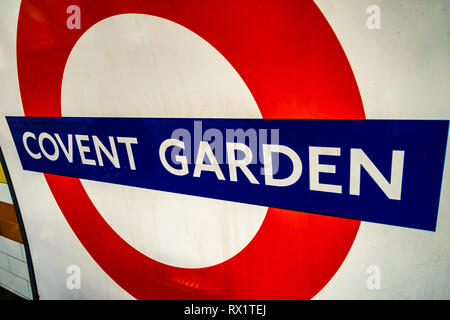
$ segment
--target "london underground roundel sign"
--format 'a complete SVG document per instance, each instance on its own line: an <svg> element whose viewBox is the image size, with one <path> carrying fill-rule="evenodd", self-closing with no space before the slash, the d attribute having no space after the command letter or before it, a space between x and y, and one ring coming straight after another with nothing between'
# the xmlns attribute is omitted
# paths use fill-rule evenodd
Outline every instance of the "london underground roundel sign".
<svg viewBox="0 0 450 320"><path fill-rule="evenodd" d="M22 1L19 17L17 41L17 58L20 89L25 117L61 117L61 91L64 69L72 48L86 31L102 20L120 14L137 13L159 17L176 23L192 31L209 43L227 59L247 85L259 108L263 118L364 119L364 112L357 86L348 61L333 31L313 1L222 1L80 1L76 4L82 9L82 23L80 31L65 29L66 9L73 1L40 1ZM107 223L93 204L79 179L45 173L45 177L54 197L71 228L91 256L106 273L127 292L139 299L309 299L325 286L343 262L355 238L360 222L355 220L270 208L258 232L245 248L228 260L206 268L183 268L166 265L148 257L124 241Z"/></svg>

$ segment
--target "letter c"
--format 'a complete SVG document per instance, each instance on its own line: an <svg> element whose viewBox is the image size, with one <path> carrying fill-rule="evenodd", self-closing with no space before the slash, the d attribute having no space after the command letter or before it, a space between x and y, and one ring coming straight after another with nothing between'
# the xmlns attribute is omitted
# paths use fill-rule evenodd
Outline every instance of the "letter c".
<svg viewBox="0 0 450 320"><path fill-rule="evenodd" d="M27 143L28 138L34 138L32 139L36 140L36 138L34 134L30 132L25 132L23 135L23 142L25 149L30 156L35 159L40 159L42 156L40 152L39 153L35 153L31 152L31 151L28 146Z"/></svg>

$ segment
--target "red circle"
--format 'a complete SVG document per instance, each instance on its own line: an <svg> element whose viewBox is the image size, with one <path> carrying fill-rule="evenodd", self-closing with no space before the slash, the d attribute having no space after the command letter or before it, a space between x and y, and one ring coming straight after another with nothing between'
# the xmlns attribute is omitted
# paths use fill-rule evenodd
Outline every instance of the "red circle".
<svg viewBox="0 0 450 320"><path fill-rule="evenodd" d="M110 16L127 13L149 14L173 21L193 31L212 45L230 62L248 86L264 118L329 118L364 119L364 112L358 89L350 66L338 40L322 14L313 1L248 0L142 1L122 1L116 0L76 1L81 10L81 30L66 28L67 7L75 1L24 0L20 8L17 38L18 76L25 116L61 116L61 89L63 73L70 51L83 33L96 23ZM48 185L65 218L80 241L99 266L118 284L136 298L157 299L309 299L325 286L343 262L355 238L360 222L352 220L270 208L258 233L245 249L227 261L207 268L187 269L168 266L151 259L136 250L119 237L98 212L86 193L79 179L45 174Z"/></svg>

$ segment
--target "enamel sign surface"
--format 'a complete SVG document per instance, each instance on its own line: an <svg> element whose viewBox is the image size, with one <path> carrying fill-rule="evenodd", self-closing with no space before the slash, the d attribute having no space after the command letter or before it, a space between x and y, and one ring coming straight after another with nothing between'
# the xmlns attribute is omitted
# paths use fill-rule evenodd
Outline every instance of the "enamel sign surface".
<svg viewBox="0 0 450 320"><path fill-rule="evenodd" d="M385 6L386 20L376 31L365 24L369 14L362 2L334 5L329 1L107 1L25 1L3 5L1 17L9 33L1 49L5 81L11 88L2 99L1 145L11 172L28 237L40 298L234 299L389 298L413 297L448 298L450 208L446 154L449 114L445 86L430 83L430 69L434 68L433 77L446 81L448 47L440 42L448 25L440 10L417 9L435 17L427 39L440 45L415 44L436 54L432 62L422 61L416 47L406 58L378 49L390 45L403 49L419 40L410 34L412 22L401 21L402 42L388 21L398 14L412 16L415 11ZM346 12L361 15L361 29L355 29ZM67 283L78 274L81 285L75 288ZM406 83L422 90L411 90Z"/></svg>

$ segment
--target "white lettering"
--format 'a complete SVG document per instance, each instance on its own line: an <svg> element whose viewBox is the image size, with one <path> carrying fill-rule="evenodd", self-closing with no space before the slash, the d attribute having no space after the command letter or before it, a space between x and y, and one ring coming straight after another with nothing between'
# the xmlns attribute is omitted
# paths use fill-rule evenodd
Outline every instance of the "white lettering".
<svg viewBox="0 0 450 320"><path fill-rule="evenodd" d="M59 149L56 142L53 137L49 134L44 132L42 132L39 136L38 140L40 148L42 152L49 160L54 161L58 159L59 155ZM53 154L48 153L45 149L43 145L44 138L50 141L53 144L54 150Z"/></svg>
<svg viewBox="0 0 450 320"><path fill-rule="evenodd" d="M260 184L248 168L247 165L251 163L253 157L251 149L247 145L240 143L231 143L226 143L227 147L227 153L229 169L230 177L230 181L237 181L237 172L236 168L239 167L252 184ZM241 150L244 154L244 158L240 160L236 160L235 154L235 150Z"/></svg>
<svg viewBox="0 0 450 320"><path fill-rule="evenodd" d="M198 153L197 157L193 177L200 177L202 171L208 171L215 172L218 179L221 180L225 180L224 176L211 149L209 145L206 141L200 141ZM208 157L210 164L203 163L205 155Z"/></svg>
<svg viewBox="0 0 450 320"><path fill-rule="evenodd" d="M109 136L109 140L111 148L111 152L107 149L99 139L97 136L93 135L92 137L99 165L104 167L102 156L100 150L105 154L110 161L116 168L120 168L120 165L118 156L115 144L114 139L113 137Z"/></svg>
<svg viewBox="0 0 450 320"><path fill-rule="evenodd" d="M29 138L34 138L32 139L36 140L36 138L34 134L30 132L25 132L23 135L23 142L25 149L30 156L35 159L40 159L42 156L40 152L38 153L33 153L29 148L27 144L28 137Z"/></svg>
<svg viewBox="0 0 450 320"><path fill-rule="evenodd" d="M319 155L340 156L340 148L320 147L309 147L309 153L310 175L310 190L321 191L325 192L338 193L342 193L342 186L338 185L326 184L319 182L319 172L328 173L336 173L336 165L327 165L319 163Z"/></svg>
<svg viewBox="0 0 450 320"><path fill-rule="evenodd" d="M59 135L60 134L55 134L56 139L58 142L63 152L70 163L74 162L73 161L73 138L72 134L69 134L68 137L68 148L66 149L63 142Z"/></svg>
<svg viewBox="0 0 450 320"><path fill-rule="evenodd" d="M180 163L181 163L181 169L177 169L172 167L167 161L165 155L166 150L170 147L172 146L176 146L181 148L184 150L185 147L183 142L179 140L173 139L167 139L161 144L159 150L159 154L161 162L166 170L175 175L182 176L188 174L187 160L186 156L175 155L175 159Z"/></svg>
<svg viewBox="0 0 450 320"><path fill-rule="evenodd" d="M84 146L82 145L82 141L89 141L89 137L86 135L75 135L76 142L78 147L82 163L84 164L91 165L96 165L96 164L95 160L91 159L86 159L85 154L86 152L90 152L90 148L88 146Z"/></svg>
<svg viewBox="0 0 450 320"><path fill-rule="evenodd" d="M404 157L404 151L397 150L393 150L391 169L391 178L389 183L367 156L362 149L352 149L350 151L351 155L350 164L350 194L360 196L360 179L361 167L363 167L389 199L400 200L401 198L402 181Z"/></svg>
<svg viewBox="0 0 450 320"><path fill-rule="evenodd" d="M295 151L288 147L287 146L279 145L263 144L264 164L264 169L265 181L266 185L277 186L288 186L293 184L300 178L302 171L302 164L301 160ZM272 156L273 151L274 152L282 153L289 157L292 162L293 166L293 170L291 174L287 177L282 179L277 179L273 177Z"/></svg>
<svg viewBox="0 0 450 320"><path fill-rule="evenodd" d="M131 170L136 170L136 168L132 150L131 145L132 144L138 144L137 138L131 137L117 137L118 144L119 143L123 143L125 144L128 157Z"/></svg>

